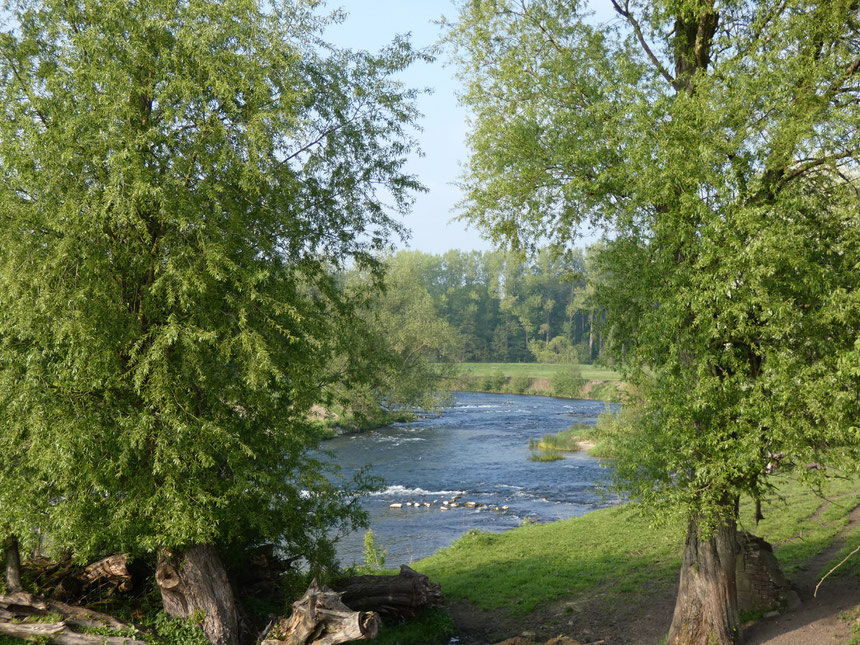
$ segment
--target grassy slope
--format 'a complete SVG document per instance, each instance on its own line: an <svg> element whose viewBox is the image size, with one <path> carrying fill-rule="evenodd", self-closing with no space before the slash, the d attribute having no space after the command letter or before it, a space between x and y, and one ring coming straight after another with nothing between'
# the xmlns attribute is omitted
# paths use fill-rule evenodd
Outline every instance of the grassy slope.
<svg viewBox="0 0 860 645"><path fill-rule="evenodd" d="M631 504L593 512L578 518L546 524L532 525L500 534L469 532L452 546L416 563L413 567L440 583L448 602L466 601L483 610L499 610L521 621L524 629L538 620L546 620L545 608L562 603L574 604L592 597L610 607L619 603L646 606L655 590L669 590L676 584L684 535L679 528L653 527ZM743 501L739 526L767 539L774 545L776 554L788 576L804 567L806 561L829 546L848 522L848 512L860 503L860 480L838 481L828 490L826 500L798 484L794 478L782 475L777 479L779 494L763 505L764 520L755 528L753 502ZM386 629L385 642L419 643L397 633ZM844 553L860 542L860 526L849 535ZM860 564L855 558L854 565L842 568L838 575L857 575ZM822 576L835 561L816 573ZM445 642L445 633L439 633L439 642Z"/></svg>
<svg viewBox="0 0 860 645"><path fill-rule="evenodd" d="M550 378L566 366L558 364L536 363L461 363L457 365L458 371L464 374L475 376L490 376L499 375L507 377ZM618 381L622 378L620 374L610 369L587 364L578 365L583 377L587 380Z"/></svg>

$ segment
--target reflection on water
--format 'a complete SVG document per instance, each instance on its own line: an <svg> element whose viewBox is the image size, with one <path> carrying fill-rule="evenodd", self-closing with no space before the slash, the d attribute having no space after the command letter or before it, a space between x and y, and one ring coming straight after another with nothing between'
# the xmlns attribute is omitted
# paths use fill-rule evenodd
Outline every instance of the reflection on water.
<svg viewBox="0 0 860 645"><path fill-rule="evenodd" d="M602 497L596 486L608 473L598 460L583 453L568 454L565 460L550 462L529 461L528 438L562 430L576 422L594 423L607 404L600 402L498 394L457 393L455 403L437 418L425 419L409 424L398 424L364 434L339 437L325 443L347 478L366 465L386 481L386 488L364 500L378 548L387 550L387 564L394 566L430 555L473 527L494 532L517 527L525 518L540 522L568 518L616 502ZM363 531L343 538L338 549L343 564L363 563ZM442 503L456 496L458 506L441 511ZM479 504L478 508L465 508L466 501ZM399 509L389 508L392 503L403 504ZM508 510L492 510L506 505Z"/></svg>

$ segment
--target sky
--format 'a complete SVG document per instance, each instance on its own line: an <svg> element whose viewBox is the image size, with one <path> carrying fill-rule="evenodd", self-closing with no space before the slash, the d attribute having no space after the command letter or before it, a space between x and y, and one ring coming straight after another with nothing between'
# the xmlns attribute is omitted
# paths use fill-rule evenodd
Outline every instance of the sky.
<svg viewBox="0 0 860 645"><path fill-rule="evenodd" d="M418 108L424 115L420 122L422 131L415 133L425 157L410 157L407 168L427 187L428 192L417 194L413 211L403 222L413 231L407 243L398 246L438 254L456 248L467 250L489 250L493 246L474 229L461 222L453 220L460 193L455 185L467 156L465 141L467 112L457 101L456 94L458 87L453 67L444 65L444 56L433 63L416 62L400 78L408 87L432 87L433 93L421 95L418 100ZM443 15L453 18L456 13L453 5L446 0L343 0L339 3L332 0L327 8L342 7L349 14L343 23L329 27L325 34L327 41L342 47L377 51L390 42L396 34L410 33L413 46L418 49L432 46L439 38L439 27L432 23Z"/></svg>
<svg viewBox="0 0 860 645"><path fill-rule="evenodd" d="M418 107L423 114L417 138L425 156L410 158L407 168L428 188L428 192L417 195L412 213L403 221L412 232L411 238L398 246L440 255L450 249L475 250L490 250L493 246L479 231L464 222L456 220L456 206L461 194L455 184L461 175L468 156L466 142L468 112L455 98L460 87L453 66L447 65L444 52L434 63L415 63L400 77L408 87L432 87L433 93L419 96ZM348 14L343 23L329 27L324 36L328 41L341 47L377 51L390 42L396 34L410 33L413 46L419 49L434 45L440 36L439 27L435 23L443 14L450 19L456 18L456 6L449 0L329 0L328 9L342 7ZM595 11L594 20L608 20L614 16L609 0L590 0L586 3ZM590 242L588 235L581 242Z"/></svg>

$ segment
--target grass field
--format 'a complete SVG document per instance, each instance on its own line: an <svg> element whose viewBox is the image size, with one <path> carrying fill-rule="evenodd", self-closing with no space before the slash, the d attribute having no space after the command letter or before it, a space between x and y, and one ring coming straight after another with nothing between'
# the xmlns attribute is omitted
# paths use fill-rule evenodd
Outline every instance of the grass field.
<svg viewBox="0 0 860 645"><path fill-rule="evenodd" d="M514 378L520 377L531 378L552 378L558 371L562 370L567 366L559 364L537 363L461 363L456 366L459 373L467 375L480 377L497 375ZM583 377L587 380L618 381L622 378L619 373L607 368L588 364L579 364L579 368Z"/></svg>

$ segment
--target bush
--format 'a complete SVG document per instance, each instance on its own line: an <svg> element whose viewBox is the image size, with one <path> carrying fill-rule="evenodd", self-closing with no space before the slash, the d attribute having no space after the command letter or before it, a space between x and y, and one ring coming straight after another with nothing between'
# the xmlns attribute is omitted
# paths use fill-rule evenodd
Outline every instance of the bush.
<svg viewBox="0 0 860 645"><path fill-rule="evenodd" d="M500 392L506 380L506 377L500 373L493 373L495 374L485 376L481 379L480 390L487 392Z"/></svg>
<svg viewBox="0 0 860 645"><path fill-rule="evenodd" d="M524 376L520 376L516 377L512 377L508 385L509 392L520 394L526 392L531 385L531 378Z"/></svg>
<svg viewBox="0 0 860 645"><path fill-rule="evenodd" d="M575 397L584 385L585 381L578 366L573 364L568 364L561 369L550 379L551 390L554 395L559 396Z"/></svg>

